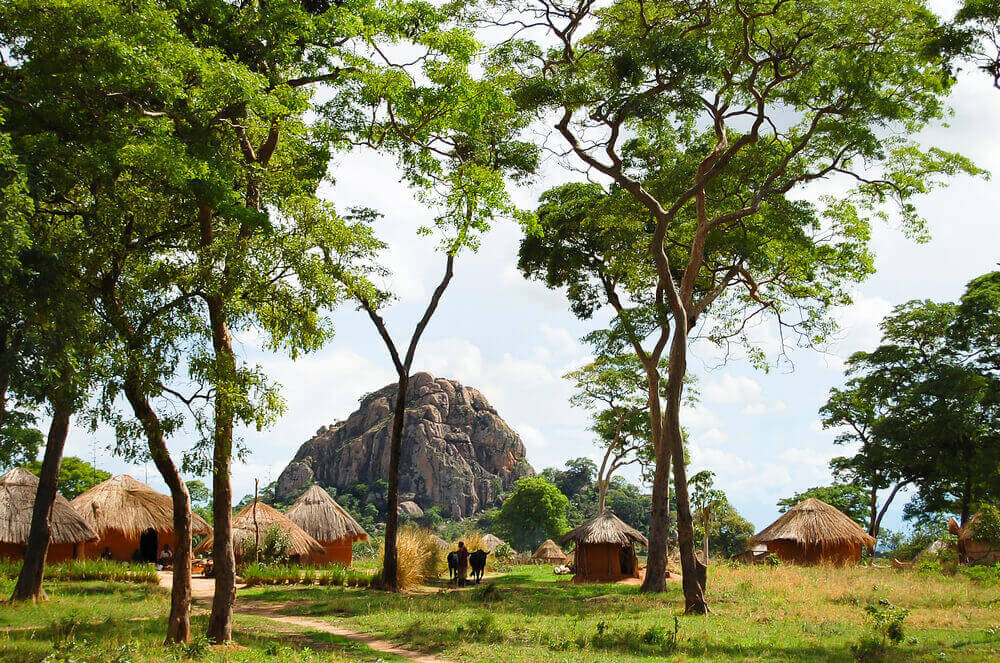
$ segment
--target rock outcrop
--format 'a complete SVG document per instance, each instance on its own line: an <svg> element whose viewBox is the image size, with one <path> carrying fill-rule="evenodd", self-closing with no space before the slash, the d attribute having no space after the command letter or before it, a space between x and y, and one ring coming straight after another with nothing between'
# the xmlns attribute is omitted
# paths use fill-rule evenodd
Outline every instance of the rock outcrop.
<svg viewBox="0 0 1000 663"><path fill-rule="evenodd" d="M501 492L509 489L518 478L533 475L534 471L526 461L524 444L478 390L464 386L456 381L433 377L428 373L416 373L410 380L403 440L399 490L401 501L411 501L423 509L439 505L445 515L455 518L465 517L497 504ZM285 500L313 482L344 491L361 482L369 486L388 476L390 426L397 385L392 384L364 397L359 408L345 420L319 430L316 435L302 446L278 479L275 497Z"/></svg>

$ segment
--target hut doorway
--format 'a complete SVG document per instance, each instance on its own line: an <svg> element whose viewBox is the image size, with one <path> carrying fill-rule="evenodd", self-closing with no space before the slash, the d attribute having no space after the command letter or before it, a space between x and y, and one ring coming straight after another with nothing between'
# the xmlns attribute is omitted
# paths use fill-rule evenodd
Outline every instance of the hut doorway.
<svg viewBox="0 0 1000 663"><path fill-rule="evenodd" d="M155 529L149 528L140 535L139 544L139 555L141 560L147 562L156 562L158 551L158 535Z"/></svg>

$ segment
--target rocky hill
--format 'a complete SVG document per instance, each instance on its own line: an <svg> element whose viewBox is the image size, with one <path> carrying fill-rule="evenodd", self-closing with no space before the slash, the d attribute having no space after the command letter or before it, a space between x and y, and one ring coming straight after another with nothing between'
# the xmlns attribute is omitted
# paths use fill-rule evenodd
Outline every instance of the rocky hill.
<svg viewBox="0 0 1000 663"><path fill-rule="evenodd" d="M428 373L416 373L411 379L408 394L400 477L400 501L411 500L424 509L439 505L444 515L455 518L465 517L497 504L499 495L521 477L533 475L534 471L526 461L524 444L477 389L464 386L456 381L434 377ZM370 485L388 476L390 426L397 385L392 384L364 397L359 408L345 420L320 429L315 436L303 445L278 479L274 497L281 499L292 497L312 482L344 491L359 483Z"/></svg>

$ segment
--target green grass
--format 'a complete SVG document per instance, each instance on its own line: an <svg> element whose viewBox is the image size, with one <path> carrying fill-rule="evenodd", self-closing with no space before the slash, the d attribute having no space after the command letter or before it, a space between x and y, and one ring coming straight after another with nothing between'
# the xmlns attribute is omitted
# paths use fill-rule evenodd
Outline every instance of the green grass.
<svg viewBox="0 0 1000 663"><path fill-rule="evenodd" d="M308 566L277 564L248 564L241 569L239 574L247 586L274 585L327 585L357 587L370 587L376 577L376 573L356 569L346 568L338 563L324 566Z"/></svg>
<svg viewBox="0 0 1000 663"><path fill-rule="evenodd" d="M204 661L214 663L374 663L401 663L404 659L377 653L365 645L331 634L287 625L256 616L236 615L234 622L235 647L213 648L201 637L189 646L169 647L162 645L169 599L166 591L155 586L99 582L52 582L45 585L51 600L42 603L0 604L0 661L15 663L166 663L186 661ZM193 633L204 633L207 617L200 613L193 618ZM13 581L0 581L0 590L9 593Z"/></svg>
<svg viewBox="0 0 1000 663"><path fill-rule="evenodd" d="M45 573L46 580L102 580L116 582L143 582L155 584L159 581L155 565L147 563L126 563L109 560L70 560L46 566ZM22 561L3 559L0 563L0 578L9 579L16 579L22 566Z"/></svg>
<svg viewBox="0 0 1000 663"><path fill-rule="evenodd" d="M402 595L333 587L260 587L242 593L246 599L283 602L285 612L335 621L457 661L523 663L574 661L608 663L657 660L680 661L810 661L836 663L853 660L850 648L866 631L865 606L882 598L909 610L903 643L884 659L891 662L944 661L975 663L1000 659L1000 598L994 584L974 582L966 577L869 568L717 567L710 569L709 598L714 613L707 617L680 617L681 587L672 584L664 595L642 595L636 587L617 585L577 585L543 567L517 567L504 577L470 590L450 591L441 583L422 593ZM679 616L677 644L672 643L675 616Z"/></svg>

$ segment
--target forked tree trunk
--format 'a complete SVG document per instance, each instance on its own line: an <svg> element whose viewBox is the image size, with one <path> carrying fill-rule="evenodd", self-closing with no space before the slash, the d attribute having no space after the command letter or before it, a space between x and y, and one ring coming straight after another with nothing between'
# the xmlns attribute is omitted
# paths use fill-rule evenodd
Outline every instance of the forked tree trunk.
<svg viewBox="0 0 1000 663"><path fill-rule="evenodd" d="M65 443L67 438L72 409L69 402L53 402L53 417L50 426L33 507L29 536L20 573L12 595L12 601L30 600L35 601L48 599L42 587L45 563L51 535L51 515L58 489L58 480Z"/></svg>
<svg viewBox="0 0 1000 663"><path fill-rule="evenodd" d="M228 388L217 389L215 407L213 465L213 565L215 581L215 588L206 637L217 644L229 643L232 639L232 615L236 597L236 569L232 535L232 507L231 464L234 428L234 413L227 393ZM216 370L226 382L233 380L236 372L236 361L232 346L232 338L226 322L222 303L218 298L210 297L208 303L209 314L216 360Z"/></svg>
<svg viewBox="0 0 1000 663"><path fill-rule="evenodd" d="M192 520L190 495L180 473L170 457L159 418L141 390L137 379L127 380L124 391L135 415L143 427L153 461L171 492L174 532L172 589L166 643L186 643L191 641L191 626L190 619L191 597Z"/></svg>
<svg viewBox="0 0 1000 663"><path fill-rule="evenodd" d="M409 377L405 372L399 378L397 385L397 395L395 403L390 442L390 461L388 481L386 521L382 575L382 587L389 591L398 591L398 554L397 541L398 529L399 475L402 446L402 437L405 421L406 405Z"/></svg>

